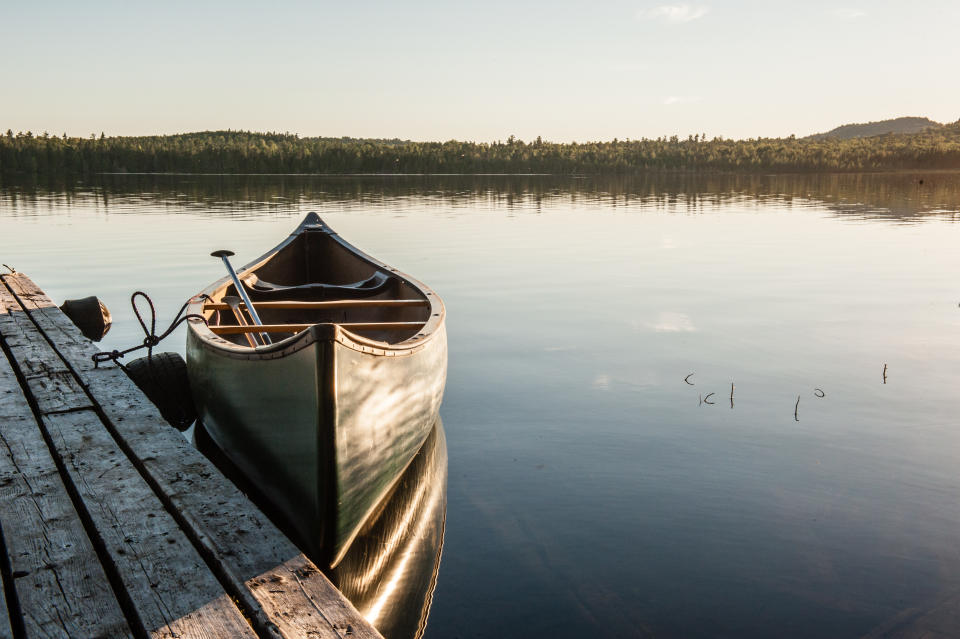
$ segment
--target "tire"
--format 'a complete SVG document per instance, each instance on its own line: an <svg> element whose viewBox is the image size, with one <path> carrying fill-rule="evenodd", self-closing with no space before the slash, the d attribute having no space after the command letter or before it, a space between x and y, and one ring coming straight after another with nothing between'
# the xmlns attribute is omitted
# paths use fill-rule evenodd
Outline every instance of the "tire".
<svg viewBox="0 0 960 639"><path fill-rule="evenodd" d="M165 352L153 354L152 358L144 357L132 361L124 366L124 370L137 386L157 408L165 420L180 431L184 431L196 420L197 414L191 393L185 360L177 353Z"/></svg>

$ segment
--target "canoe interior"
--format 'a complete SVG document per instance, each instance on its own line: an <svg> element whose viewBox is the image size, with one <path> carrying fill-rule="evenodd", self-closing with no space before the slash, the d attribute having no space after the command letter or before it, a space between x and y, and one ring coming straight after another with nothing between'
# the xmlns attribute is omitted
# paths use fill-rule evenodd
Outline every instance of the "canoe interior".
<svg viewBox="0 0 960 639"><path fill-rule="evenodd" d="M336 323L363 337L388 344L401 343L420 333L432 313L429 301L424 292L391 270L349 250L336 235L325 231L306 230L294 235L274 253L241 275L245 289L263 323L270 326L269 333L273 342L292 336L311 324ZM211 293L204 310L209 326L224 339L240 346L253 346L247 335L259 335L253 331L232 333L228 328L253 323L244 304L239 305L240 318L222 302L226 296L238 296L234 284L228 281Z"/></svg>

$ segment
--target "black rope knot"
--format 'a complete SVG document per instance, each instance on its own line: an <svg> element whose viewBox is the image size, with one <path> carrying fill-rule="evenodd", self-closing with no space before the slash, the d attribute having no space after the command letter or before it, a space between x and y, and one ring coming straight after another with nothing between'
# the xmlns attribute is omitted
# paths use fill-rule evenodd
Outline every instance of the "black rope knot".
<svg viewBox="0 0 960 639"><path fill-rule="evenodd" d="M145 336L141 344L132 347L121 351L102 352L94 354L92 358L96 368L103 362L112 361L122 368L124 366L118 361L129 353L143 348L147 349L148 359L152 361L152 354L153 348L169 335L182 323L191 319L196 319L207 323L206 318L198 314L183 314L187 307L195 298L191 299L184 303L167 329L159 335L156 334L156 309L150 297L142 291L136 291L131 296L131 303L134 313L144 332ZM150 313L150 324L149 329L137 305L137 297L145 299L149 307ZM211 299L205 294L200 294L199 299Z"/></svg>

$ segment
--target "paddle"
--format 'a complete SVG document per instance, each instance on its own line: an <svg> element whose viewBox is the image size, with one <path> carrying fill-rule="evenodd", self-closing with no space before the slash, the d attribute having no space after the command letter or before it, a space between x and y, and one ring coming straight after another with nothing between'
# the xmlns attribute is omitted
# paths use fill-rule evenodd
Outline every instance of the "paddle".
<svg viewBox="0 0 960 639"><path fill-rule="evenodd" d="M233 251L225 250L219 250L211 253L211 256L221 258L236 288L246 307L251 318L256 325L262 326L263 324L246 292L229 261L228 257L234 255ZM258 333L260 339L263 344L271 344L272 342L268 334L264 333Z"/></svg>
<svg viewBox="0 0 960 639"><path fill-rule="evenodd" d="M229 307L237 321L238 325L243 326L249 325L244 317L240 308L241 298L237 296L224 296L222 299L223 303L226 303ZM255 348L258 344L250 333L244 333L245 336L250 346Z"/></svg>

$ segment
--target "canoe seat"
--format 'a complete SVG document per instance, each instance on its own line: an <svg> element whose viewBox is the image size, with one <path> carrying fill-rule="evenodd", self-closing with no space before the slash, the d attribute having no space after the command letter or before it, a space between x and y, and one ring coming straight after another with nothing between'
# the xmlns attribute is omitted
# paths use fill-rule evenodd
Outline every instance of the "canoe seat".
<svg viewBox="0 0 960 639"><path fill-rule="evenodd" d="M309 283L298 285L279 285L260 279L254 274L246 276L243 280L244 285L255 299L281 298L291 300L356 299L374 296L387 291L393 286L398 279L383 272L377 272L369 278L350 284L343 284L339 285L322 283Z"/></svg>

